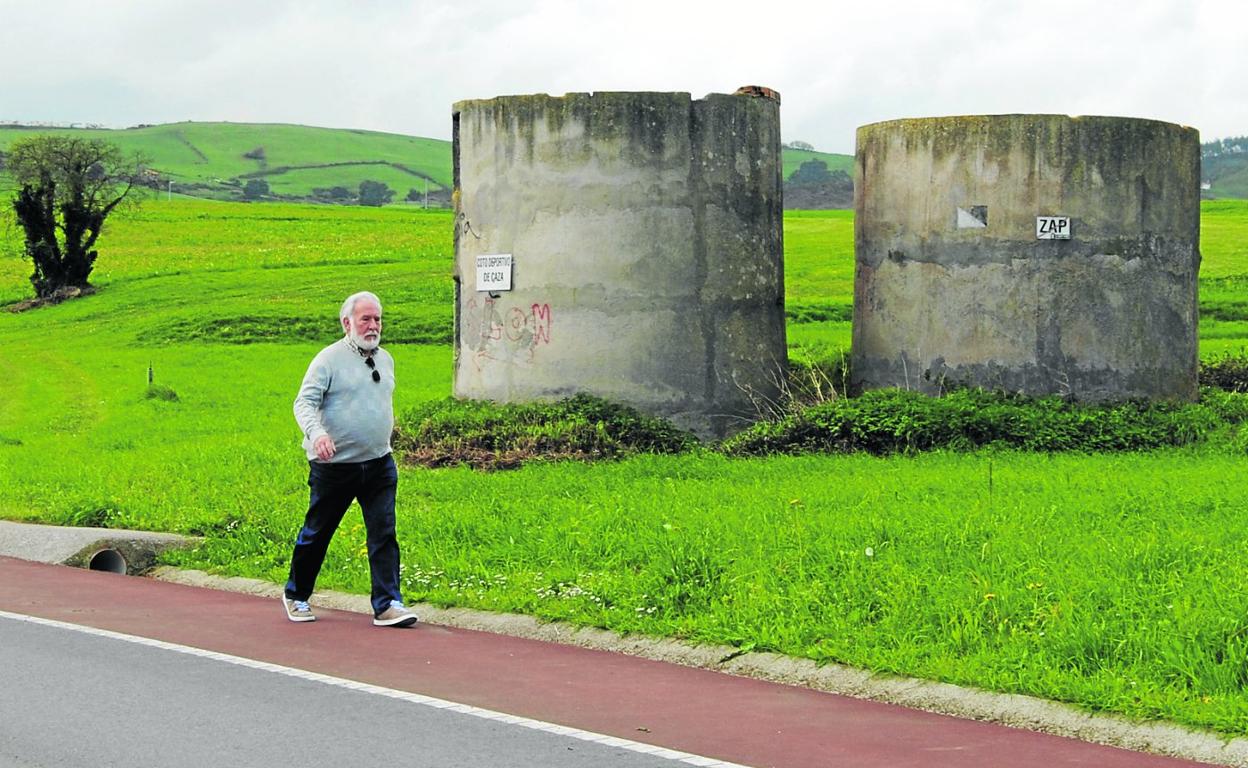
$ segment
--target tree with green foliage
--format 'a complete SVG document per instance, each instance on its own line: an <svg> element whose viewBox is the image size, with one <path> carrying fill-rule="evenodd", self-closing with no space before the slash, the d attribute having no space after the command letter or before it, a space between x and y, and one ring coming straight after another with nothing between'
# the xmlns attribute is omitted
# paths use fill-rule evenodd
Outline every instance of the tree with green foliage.
<svg viewBox="0 0 1248 768"><path fill-rule="evenodd" d="M818 209L841 208L851 207L853 200L853 182L851 177L842 170L830 171L824 161L819 159L813 159L804 162L791 174L784 184L784 203L786 208Z"/></svg>
<svg viewBox="0 0 1248 768"><path fill-rule="evenodd" d="M791 183L799 185L810 185L827 183L831 181L833 177L826 164L823 160L814 159L803 162L788 178Z"/></svg>
<svg viewBox="0 0 1248 768"><path fill-rule="evenodd" d="M395 193L384 183L371 180L363 180L359 186L359 204L366 206L381 206L391 201Z"/></svg>
<svg viewBox="0 0 1248 768"><path fill-rule="evenodd" d="M270 193L270 188L268 182L262 179L249 179L246 183L243 190L243 197L247 200L257 200Z"/></svg>
<svg viewBox="0 0 1248 768"><path fill-rule="evenodd" d="M38 135L14 141L10 147L6 165L18 188L12 204L25 238L25 252L35 265L31 280L38 298L47 298L63 288L86 287L98 254L95 245L107 217L125 201L140 178L143 161L139 155L126 156L117 146L105 141L67 136Z"/></svg>
<svg viewBox="0 0 1248 768"><path fill-rule="evenodd" d="M343 186L328 187L330 188L320 187L313 188L313 197L336 202L346 202L352 198L352 192L347 188Z"/></svg>

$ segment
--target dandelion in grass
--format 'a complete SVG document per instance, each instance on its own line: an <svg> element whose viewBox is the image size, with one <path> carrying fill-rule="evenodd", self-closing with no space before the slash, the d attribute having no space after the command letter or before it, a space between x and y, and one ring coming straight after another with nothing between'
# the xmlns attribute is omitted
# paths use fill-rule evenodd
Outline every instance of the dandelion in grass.
<svg viewBox="0 0 1248 768"><path fill-rule="evenodd" d="M865 556L870 558L874 557L874 549L868 545L865 550Z"/></svg>

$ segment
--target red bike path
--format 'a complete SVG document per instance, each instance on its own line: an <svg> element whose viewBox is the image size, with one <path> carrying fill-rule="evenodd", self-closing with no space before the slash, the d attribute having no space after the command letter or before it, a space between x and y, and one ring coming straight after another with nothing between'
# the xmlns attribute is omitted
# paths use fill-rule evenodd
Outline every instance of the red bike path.
<svg viewBox="0 0 1248 768"><path fill-rule="evenodd" d="M1201 763L1150 755L1054 736L611 653L426 624L409 629L377 628L364 615L319 609L317 622L298 624L287 621L278 600L0 557L0 610L155 639L402 690L747 765L792 768L918 768L1095 766L1099 768L1177 768Z"/></svg>

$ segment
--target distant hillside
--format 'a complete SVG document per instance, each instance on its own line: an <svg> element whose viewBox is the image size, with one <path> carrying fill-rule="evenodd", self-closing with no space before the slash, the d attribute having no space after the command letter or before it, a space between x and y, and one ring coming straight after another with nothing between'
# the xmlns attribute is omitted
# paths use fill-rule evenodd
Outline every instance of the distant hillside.
<svg viewBox="0 0 1248 768"><path fill-rule="evenodd" d="M384 182L394 193L395 202L403 200L411 191L422 201L427 187L432 205L449 205L452 176L451 142L441 140L370 131L279 124L215 123L186 122L122 129L22 127L0 126L0 154L17 138L34 134L51 133L107 138L127 152L138 151L148 158L163 191L171 181L174 193L213 199L241 199L246 182L256 178L268 183L268 199L352 202L362 180ZM854 158L848 155L785 147L782 156L787 208L835 208L852 206L852 182L847 188L843 174L852 177ZM1202 144L1202 177L1209 187L1202 192L1206 198L1248 198L1248 137L1231 137ZM803 163L820 160L835 178L830 184L794 184L794 175ZM0 173L0 190L8 185Z"/></svg>
<svg viewBox="0 0 1248 768"><path fill-rule="evenodd" d="M784 170L784 208L802 210L848 209L853 207L853 156L818 152L811 150L784 146L782 158Z"/></svg>
<svg viewBox="0 0 1248 768"><path fill-rule="evenodd" d="M1219 198L1248 198L1248 137L1232 137L1202 144L1202 180L1211 187L1203 192L1206 197Z"/></svg>
<svg viewBox="0 0 1248 768"><path fill-rule="evenodd" d="M0 127L0 152L18 137L45 133L68 134L108 139L127 151L138 151L148 158L150 168L172 183L174 192L205 198L239 199L247 179L264 179L273 197L289 199L313 199L318 191L340 187L354 193L364 179L387 183L399 201L413 188L423 196L427 181L431 194L447 199L452 182L451 142L377 132L277 124L205 123L188 122L117 130L89 129Z"/></svg>
<svg viewBox="0 0 1248 768"><path fill-rule="evenodd" d="M363 180L381 181L394 190L396 202L415 189L422 199L427 180L432 203L447 203L452 182L451 142L370 131L279 124L213 123L187 122L122 129L15 127L0 126L0 153L15 139L34 134L57 133L109 139L127 152L138 151L149 159L150 168L160 174L162 190L172 181L174 193L213 199L241 199L246 181L260 178L270 186L268 199L350 201L339 197L343 190L354 194ZM782 157L784 178L788 180L804 161L822 160L830 171L852 172L853 156L785 148Z"/></svg>
<svg viewBox="0 0 1248 768"><path fill-rule="evenodd" d="M0 126L0 153L16 138L49 133L105 138L128 152L137 151L146 157L162 191L172 182L173 193L212 199L241 199L248 180L261 179L269 185L267 199L351 202L362 180L382 181L393 190L396 203L414 189L421 200L427 185L432 204L448 204L452 180L452 146L448 141L377 132L281 124L213 123L186 122L121 129L22 127ZM852 174L853 156L787 148L781 154L785 184L805 161L824 161L829 171ZM842 197L804 196L811 207L844 207Z"/></svg>
<svg viewBox="0 0 1248 768"><path fill-rule="evenodd" d="M810 160L823 160L830 172L841 171L853 176L854 157L849 155L829 153L785 147L782 151L783 177L787 181L799 167L803 163Z"/></svg>

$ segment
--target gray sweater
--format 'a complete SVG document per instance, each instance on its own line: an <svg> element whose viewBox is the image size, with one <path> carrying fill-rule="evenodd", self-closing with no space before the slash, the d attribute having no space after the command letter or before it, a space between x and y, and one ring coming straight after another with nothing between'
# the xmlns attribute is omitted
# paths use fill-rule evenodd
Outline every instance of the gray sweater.
<svg viewBox="0 0 1248 768"><path fill-rule="evenodd" d="M303 446L309 460L322 463L313 447L317 438L328 433L337 450L330 463L362 462L384 456L391 452L390 439L394 424L392 397L395 385L393 357L379 347L372 357L382 380L375 382L365 360L344 338L320 351L311 362L294 403L294 415L304 435Z"/></svg>

